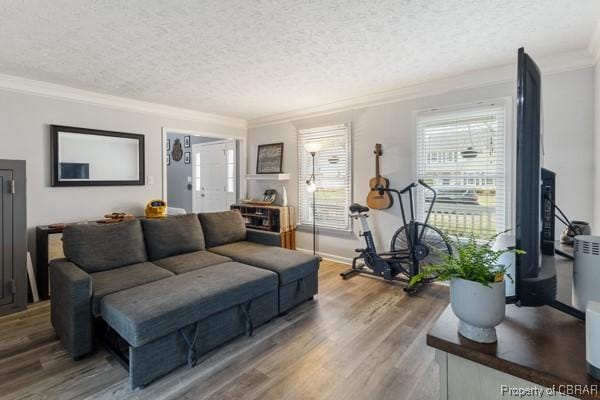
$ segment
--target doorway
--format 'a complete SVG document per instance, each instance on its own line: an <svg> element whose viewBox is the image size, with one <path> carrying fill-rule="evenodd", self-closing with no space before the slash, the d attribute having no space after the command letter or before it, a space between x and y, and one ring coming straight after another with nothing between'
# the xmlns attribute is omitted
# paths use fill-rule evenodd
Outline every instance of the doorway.
<svg viewBox="0 0 600 400"><path fill-rule="evenodd" d="M196 144L192 146L193 172L193 190L192 209L194 213L205 212L213 212L227 210L237 201L237 179L236 144L234 140L220 141Z"/></svg>
<svg viewBox="0 0 600 400"><path fill-rule="evenodd" d="M212 212L228 210L232 204L236 203L240 195L239 177L242 164L240 150L243 146L242 139L225 138L210 134L185 132L163 128L163 149L165 157L163 163L163 198L167 201L168 213L172 215L188 213Z"/></svg>

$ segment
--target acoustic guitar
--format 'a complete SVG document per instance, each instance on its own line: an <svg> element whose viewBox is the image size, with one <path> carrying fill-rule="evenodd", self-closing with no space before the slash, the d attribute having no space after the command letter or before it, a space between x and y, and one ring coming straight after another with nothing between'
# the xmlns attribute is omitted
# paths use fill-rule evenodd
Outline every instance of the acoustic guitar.
<svg viewBox="0 0 600 400"><path fill-rule="evenodd" d="M369 208L374 209L381 210L390 208L394 202L389 192L381 192L377 189L387 189L389 186L389 180L381 176L380 171L380 158L382 155L382 148L381 144L376 144L374 152L375 156L376 173L374 177L370 179L369 184L371 190L370 191L367 197L367 204Z"/></svg>

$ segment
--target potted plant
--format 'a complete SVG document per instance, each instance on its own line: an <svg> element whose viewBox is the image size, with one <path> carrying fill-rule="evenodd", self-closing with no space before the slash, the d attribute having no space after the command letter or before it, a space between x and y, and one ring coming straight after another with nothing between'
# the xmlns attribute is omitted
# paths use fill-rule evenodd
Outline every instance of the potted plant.
<svg viewBox="0 0 600 400"><path fill-rule="evenodd" d="M408 286L413 286L429 276L438 276L438 280L450 281L450 298L452 310L459 319L459 326L458 330L461 335L471 340L482 343L494 343L497 339L495 327L503 320L505 313L505 278L513 279L507 273L508 265L498 265L499 258L506 253L524 254L523 250L513 249L493 249L493 241L505 231L484 241L477 240L474 236L452 240L454 255L442 255L442 263L424 267L420 274L414 275Z"/></svg>

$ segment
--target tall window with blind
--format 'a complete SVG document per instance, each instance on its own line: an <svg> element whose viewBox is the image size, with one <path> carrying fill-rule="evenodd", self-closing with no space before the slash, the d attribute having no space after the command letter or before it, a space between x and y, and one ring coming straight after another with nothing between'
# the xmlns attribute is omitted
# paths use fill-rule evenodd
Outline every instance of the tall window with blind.
<svg viewBox="0 0 600 400"><path fill-rule="evenodd" d="M506 179L505 150L505 104L501 103L480 104L461 109L424 111L417 114L417 175L437 190L437 198L429 222L449 235L468 236L473 235L477 238L485 239L505 229L506 205L505 191ZM417 211L423 217L431 204L432 196L424 191L420 191L417 200Z"/></svg>
<svg viewBox="0 0 600 400"><path fill-rule="evenodd" d="M342 124L311 129L298 130L298 193L299 201L298 205L299 221L300 225L312 226L313 222L313 206L315 213L315 219L317 227L343 231L351 231L350 221L347 214L351 201L352 174L351 169L351 141L350 124ZM313 194L307 190L306 181L310 179L313 167L311 154L304 148L310 143L318 143L320 148L315 157L315 176L317 189L314 193L315 201L313 205Z"/></svg>

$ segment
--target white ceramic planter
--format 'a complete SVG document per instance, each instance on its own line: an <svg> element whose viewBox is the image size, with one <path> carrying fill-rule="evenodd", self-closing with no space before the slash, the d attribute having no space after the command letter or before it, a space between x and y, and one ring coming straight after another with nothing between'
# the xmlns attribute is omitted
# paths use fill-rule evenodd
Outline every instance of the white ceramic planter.
<svg viewBox="0 0 600 400"><path fill-rule="evenodd" d="M491 283L489 288L480 283L456 278L451 280L450 289L451 308L460 321L458 330L461 335L471 340L482 343L492 343L497 341L496 331L495 328L503 319L505 315L505 282L499 283Z"/></svg>

